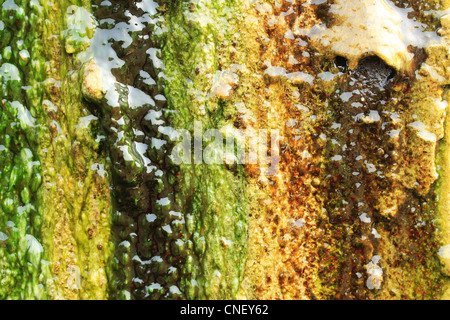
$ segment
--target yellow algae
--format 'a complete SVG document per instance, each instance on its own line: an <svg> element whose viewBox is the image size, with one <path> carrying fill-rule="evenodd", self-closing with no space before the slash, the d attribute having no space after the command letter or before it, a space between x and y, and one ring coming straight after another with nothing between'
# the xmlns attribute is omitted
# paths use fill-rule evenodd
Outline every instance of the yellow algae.
<svg viewBox="0 0 450 320"><path fill-rule="evenodd" d="M438 185L436 190L438 197L437 203L439 232L440 247L437 253L441 261L443 272L448 276L450 273L450 256L449 252L450 236L450 213L449 184L450 178L449 174L450 162L449 146L448 143L449 127L448 106L450 99L448 89L444 89L443 86L450 84L450 54L448 45L450 38L450 20L448 15L444 15L440 18L441 26L439 33L445 40L448 46L433 46L427 49L428 58L418 72L419 81L434 84L434 89L427 88L421 92L422 96L418 98L421 102L420 106L426 115L427 121L432 121L430 125L436 132L439 139L443 139L439 145L436 162L439 167L439 176ZM448 280L442 298L445 299L450 299L450 290ZM447 9L450 3L446 3ZM427 103L422 103L426 101L430 101Z"/></svg>
<svg viewBox="0 0 450 320"><path fill-rule="evenodd" d="M158 63L157 54L167 55L163 76L167 79L167 99L181 115L173 118L187 126L200 119L205 126L227 124L226 128L254 130L245 147L266 146L258 130L279 130L279 162L275 175L270 175L261 161L245 165L246 188L240 188L244 176L230 163L223 167L183 167L179 175L133 193L133 199L116 198L136 203L177 180L182 182L182 192L172 198L158 198L156 203L164 207L160 212L153 208L130 209L131 216L116 218L133 221L132 214L142 209L142 235L121 230L119 237L129 237L121 243L125 285L135 298L162 298L164 290L176 297L227 297L245 299L412 299L449 298L450 252L450 154L448 144L449 61L448 42L450 17L443 15L439 32L425 31L425 27L408 15L412 9L400 9L390 1L375 0L353 1L336 0L329 6L326 1L294 0L285 1L243 0L235 4L236 16L232 18L224 1L219 3L221 11L204 1L194 1L186 12L171 18L167 44L161 52L154 48L150 55ZM61 30L49 23L45 32L48 59L46 89L41 108L47 114L40 125L49 132L40 145L43 181L39 195L43 221L43 243L47 251L49 275L47 285L49 296L58 299L102 299L110 297L112 260L111 221L111 195L108 162L100 148L97 118L86 110L89 103L100 105L109 86L118 85L111 72L90 58L92 52L79 52L89 45L94 22L86 8L70 6L68 12L59 4L48 4L58 18L65 11L70 25L63 42L50 35ZM158 222L158 227L150 226L174 199L181 207L198 206L193 212L199 216L170 211L168 215L186 217L186 228ZM139 268L130 266L140 262L150 276L144 280L137 277ZM190 23L200 40L193 43L187 31ZM154 236L163 249L153 249L149 239ZM144 248L136 250L129 241L140 241ZM211 177L197 184L198 172ZM131 229L131 225L118 223L117 229ZM145 134L136 129L135 136ZM126 66L120 72L129 73Z"/></svg>
<svg viewBox="0 0 450 320"><path fill-rule="evenodd" d="M211 97L216 97L226 99L232 94L233 87L238 83L238 77L235 72L227 71L218 71L215 75L213 80L213 84L210 90Z"/></svg>

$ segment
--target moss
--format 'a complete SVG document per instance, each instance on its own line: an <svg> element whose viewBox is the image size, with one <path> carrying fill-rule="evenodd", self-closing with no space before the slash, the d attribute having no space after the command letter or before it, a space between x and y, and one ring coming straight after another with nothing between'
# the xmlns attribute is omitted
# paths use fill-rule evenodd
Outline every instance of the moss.
<svg viewBox="0 0 450 320"><path fill-rule="evenodd" d="M187 298L234 299L242 279L246 253L246 240L247 236L245 182L242 167L238 168L236 173L230 172L225 165L210 165L204 164L192 165L185 164L180 167L178 182L180 186L175 198L188 223L184 241L192 241L195 251L191 254L192 264L188 263L184 269ZM177 111L170 117L171 123L175 128L188 129L194 135L192 124L196 121L202 122L204 131L210 128L219 129L228 124L232 124L233 105L228 101L209 95L209 89L212 85L212 76L218 72L226 69L230 63L226 44L236 26L228 24L235 21L238 8L234 1L222 1L217 4L199 4L189 7L187 2L172 3L167 10L166 25L170 29L162 55L166 68L166 73L169 79L166 86L166 93L169 108ZM189 285L190 280L196 280L199 288L194 288ZM200 19L212 20L204 24ZM196 98L196 92L202 96Z"/></svg>

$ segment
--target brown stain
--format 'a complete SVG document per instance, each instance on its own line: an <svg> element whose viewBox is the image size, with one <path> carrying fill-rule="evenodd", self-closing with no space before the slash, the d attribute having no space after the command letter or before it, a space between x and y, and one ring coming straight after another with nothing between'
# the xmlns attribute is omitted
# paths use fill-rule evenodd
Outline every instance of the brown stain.
<svg viewBox="0 0 450 320"><path fill-rule="evenodd" d="M351 91L358 88L358 82L352 87L347 76L336 81L311 87L263 75L269 61L271 66L283 67L289 72L302 71L312 75L335 68L333 64L334 57L323 52L317 55L310 49L306 38L299 36L307 45L301 46L283 36L291 28L307 28L327 17L323 8L302 6L302 1L278 1L279 5L270 4L272 12L264 13L252 7L248 9L239 49L236 54L236 63L245 63L252 73L240 81L253 89L250 94L242 88L236 93L245 96L255 120L235 120L242 127L279 129L282 137L280 166L277 176L263 177L257 164L247 166L250 200L248 260L245 280L242 289L248 297L259 299L363 299L422 298L439 296L442 282L433 252L428 252L426 246L436 247L433 222L436 145L422 140L405 125L414 121L413 114L421 115L439 133L443 114L424 114L424 108L415 101L423 101L424 96L439 97L443 92L434 80L418 81L403 74L394 75L394 81L385 88L389 92L386 107L375 101L369 106L384 117L384 111L398 111L402 117L402 124L389 124L389 129L402 129L398 139L388 140L380 123L356 123L353 119L357 110L342 102L334 104L332 96L336 88ZM342 165L329 160L336 153L318 136L322 133L337 140L342 144L356 142L356 148L345 153L347 159L354 159L361 154L374 163L388 178L382 179L375 173L367 172L366 164L348 160ZM371 290L367 288L367 267L374 255L380 255L383 272L380 289ZM378 61L369 57L354 70L344 72L356 73L368 80L367 88L371 88L371 70L384 70ZM309 121L308 116L297 108L298 104L308 106L317 117L316 122ZM344 128L337 134L331 128L332 121L340 122ZM366 211L372 222L363 224L359 216ZM296 227L292 222L302 218L305 222L302 228ZM291 119L297 120L297 125L292 127L284 126ZM423 52L416 52L418 61L425 59ZM292 15L282 16L290 7L295 11ZM289 56L294 58L300 63L293 65L289 62ZM352 172L363 172L359 178L353 177ZM359 190L354 185L359 181L362 186ZM421 227L416 226L421 219L425 224ZM409 213L412 207L416 208L415 214ZM375 227L381 238L372 232ZM304 151L308 151L310 157L306 159Z"/></svg>

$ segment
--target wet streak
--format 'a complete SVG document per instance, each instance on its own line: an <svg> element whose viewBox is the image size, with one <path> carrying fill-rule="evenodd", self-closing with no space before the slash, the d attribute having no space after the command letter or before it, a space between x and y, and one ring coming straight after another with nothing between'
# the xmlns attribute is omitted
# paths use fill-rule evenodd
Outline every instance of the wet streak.
<svg viewBox="0 0 450 320"><path fill-rule="evenodd" d="M386 159L385 154L389 153L389 146L385 146L383 135L387 133L382 129L383 106L379 101L389 101L389 90L386 90L391 74L396 73L377 57L370 57L360 61L357 69L346 73L345 79L330 103L336 130L330 130L329 136L334 139L328 144L330 149L325 156L331 160L326 171L332 177L324 181L324 196L330 226L334 233L332 237L338 237L345 253L343 257L335 256L337 261L341 261L337 271L339 275L337 279L338 295L342 297L351 293L353 298L364 299L367 293L365 283L357 278L356 273L365 274L364 266L377 254L378 241L372 234L372 228L377 214L375 210L379 189L387 189L391 186L386 184L380 176L384 166L388 166L391 159Z"/></svg>
<svg viewBox="0 0 450 320"><path fill-rule="evenodd" d="M97 34L102 35L102 28L129 30L132 40L126 35L105 33L117 57L112 59L122 66L111 68L115 79L106 96L108 103L93 105L91 109L102 118L102 122L107 138L104 145L109 151L112 168L112 186L115 196L116 208L114 232L117 244L118 275L117 286L121 293L136 299L152 299L233 297L239 285L240 267L244 253L241 246L245 240L241 194L242 174L234 176L222 165L195 165L174 166L170 157L174 144L170 139L177 125L186 125L182 129L191 130L195 119L190 108L191 98L178 99L185 94L186 86L177 87L177 93L167 89L167 81L164 51L170 55L172 77L180 77L182 83L189 81L187 77L195 78L196 73L190 74L194 69L182 56L188 53L189 47L194 50L203 36L197 26L186 22L187 9L187 2L160 2L145 1L128 4L113 0L110 5L97 4L95 15L100 24ZM169 33L166 26L178 27L177 23L163 19L181 19L184 28L189 28L200 37L186 42L184 32L179 35ZM219 124L224 115L214 111L200 119L208 126ZM107 98L118 96L118 106L113 106L116 100ZM218 247L224 247L223 252L217 253ZM235 219L230 218L229 214L235 215Z"/></svg>
<svg viewBox="0 0 450 320"><path fill-rule="evenodd" d="M181 274L171 273L169 268L176 268L182 262L171 249L171 236L164 233L161 228L173 221L166 204L161 204L161 199L173 203L174 183L177 170L171 164L167 154L171 146L164 138L154 123L166 123L165 110L167 106L164 97L164 80L158 75L162 70L156 67L147 52L150 48L159 49L161 45L156 37L152 36L155 31L155 25L146 21L143 30L131 32L132 42L125 49L119 35L117 39L109 39L119 59L126 61L125 66L111 70L118 82L117 87L120 97L120 107L101 106L102 123L107 135L104 146L109 149L112 166L112 185L117 211L114 218L113 232L117 243L116 254L119 264L117 275L117 285L112 288L112 294L121 297L124 291L129 291L132 298L140 299L145 298L151 299L168 298L170 285L178 284ZM94 11L99 22L105 21L99 28L116 26L120 23L129 24L132 31L132 18L142 17L145 12L133 2L113 1L107 7L99 0ZM154 105L138 105L136 109L130 108L130 98L135 95L136 88L153 99ZM134 153L133 160L127 159L123 147ZM92 106L95 112L99 113L98 106ZM155 140L164 145L155 147ZM114 19L112 25L105 19ZM176 211L175 206L171 205L171 210ZM159 116L148 117L151 113ZM139 147L144 150L132 150Z"/></svg>

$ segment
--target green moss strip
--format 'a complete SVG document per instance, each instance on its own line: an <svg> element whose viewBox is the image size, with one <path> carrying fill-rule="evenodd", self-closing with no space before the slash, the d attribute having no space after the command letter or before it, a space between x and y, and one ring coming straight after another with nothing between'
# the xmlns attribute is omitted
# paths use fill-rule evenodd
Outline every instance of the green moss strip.
<svg viewBox="0 0 450 320"><path fill-rule="evenodd" d="M79 5L90 11L90 1L63 1L62 2L16 1L2 1L1 56L0 64L2 107L1 132L2 158L1 175L2 187L1 191L0 228L2 233L1 252L2 287L0 297L12 299L55 298L59 299L106 298L107 272L110 257L109 230L110 207L108 181L91 168L106 165L103 154L97 152L95 120L91 127L88 120L90 115L82 101L78 74L81 64L72 53L76 50L65 50L65 44L77 27L82 28L82 23L70 18Z"/></svg>
<svg viewBox="0 0 450 320"><path fill-rule="evenodd" d="M185 237L193 242L194 251L187 257L192 260L192 265L186 264L184 271L188 276L185 280L186 294L187 298L199 298L226 299L235 298L242 278L246 255L247 227L245 188L245 181L242 167L237 167L233 173L222 164L211 165L203 164L185 165L180 166L180 193L175 196L187 222L187 233ZM235 27L233 23L239 14L239 4L234 1L223 1L208 3L190 3L183 1L176 1L169 5L166 25L169 30L162 55L166 68L168 79L166 90L169 108L177 111L171 118L174 127L188 129L194 137L193 126L194 121L201 121L204 130L221 127L232 123L233 106L211 94L211 83L206 80L229 67L230 51L226 45L230 38ZM206 94L202 99L196 99L194 92ZM196 280L198 287L191 286L190 279Z"/></svg>

